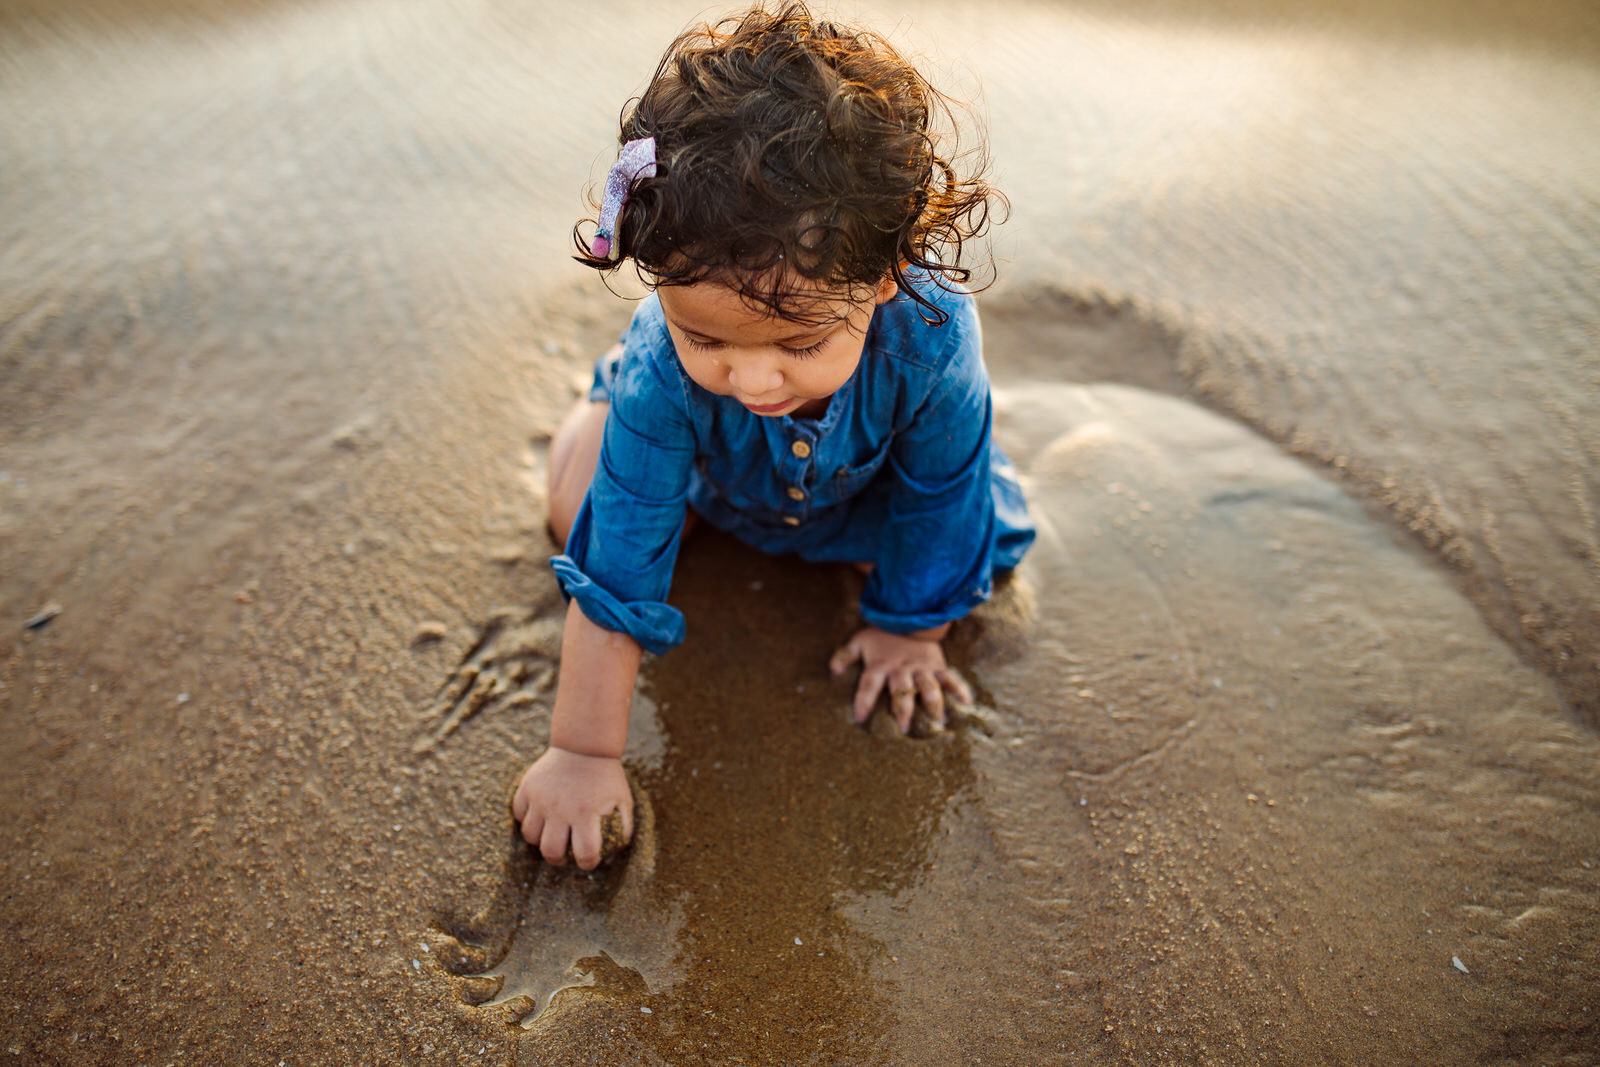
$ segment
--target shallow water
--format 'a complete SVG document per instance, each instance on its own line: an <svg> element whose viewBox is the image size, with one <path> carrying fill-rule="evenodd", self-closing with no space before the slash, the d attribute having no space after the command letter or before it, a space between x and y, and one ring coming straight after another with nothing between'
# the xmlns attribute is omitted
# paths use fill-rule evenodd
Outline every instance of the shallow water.
<svg viewBox="0 0 1600 1067"><path fill-rule="evenodd" d="M847 726L848 686L824 680L821 665L849 614L849 573L762 559L710 534L686 553L677 594L698 621L693 640L649 670L634 768L658 813L638 857L598 876L542 872L533 882L510 952L487 972L504 982L495 999L544 1049L570 1041L663 1062L1028 1062L1178 1059L1474 1063L1580 1054L1591 1028L1597 815L1592 786L1600 744L1566 720L1551 683L1517 662L1433 562L1371 518L1328 480L1247 431L1181 400L1127 387L1012 382L998 396L1003 429L1042 521L1040 545L967 635L956 656L983 693L978 711L953 733L914 741Z"/></svg>
<svg viewBox="0 0 1600 1067"><path fill-rule="evenodd" d="M618 17L597 62L585 11L533 3L11 3L0 17L0 606L17 625L0 632L0 808L8 816L0 1048L21 1062L450 1061L595 1062L1595 1062L1600 895L1600 756L1593 733L1600 610L1595 544L1600 236L1595 8L1340 7L1010 4L1003 19L951 4L862 13L981 75L1012 221L998 236L1002 282L982 303L1005 444L1025 471L1045 532L1014 582L951 642L982 707L956 732L910 741L844 723L848 687L824 679L825 653L850 630L851 574L762 559L705 532L687 551L676 595L691 614L691 643L646 671L628 754L653 816L624 866L596 877L548 872L513 838L504 799L546 730L557 613L540 501L544 440L626 308L564 260L566 234L624 99L689 12L635 4ZM61 612L40 629L21 626L51 601Z"/></svg>

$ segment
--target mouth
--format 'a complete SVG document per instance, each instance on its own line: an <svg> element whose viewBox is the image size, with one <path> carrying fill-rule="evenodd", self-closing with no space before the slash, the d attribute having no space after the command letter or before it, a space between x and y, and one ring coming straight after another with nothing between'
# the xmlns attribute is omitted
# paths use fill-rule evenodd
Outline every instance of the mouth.
<svg viewBox="0 0 1600 1067"><path fill-rule="evenodd" d="M786 400L778 403L766 405L760 405L743 402L747 409L757 414L775 414L780 412L787 408L794 401L790 400Z"/></svg>

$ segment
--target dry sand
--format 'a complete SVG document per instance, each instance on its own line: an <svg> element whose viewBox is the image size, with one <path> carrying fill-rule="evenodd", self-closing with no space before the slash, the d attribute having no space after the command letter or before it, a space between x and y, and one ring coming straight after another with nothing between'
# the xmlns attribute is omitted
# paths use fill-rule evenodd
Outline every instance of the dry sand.
<svg viewBox="0 0 1600 1067"><path fill-rule="evenodd" d="M853 574L763 558L705 530L686 549L675 594L691 618L689 643L645 670L627 760L648 798L632 852L595 877L541 867L512 834L508 790L544 739L560 626L541 503L544 442L589 362L629 311L565 259L566 232L608 156L616 111L693 8L629 2L600 24L587 4L0 2L0 621L0 809L4 814L0 1061L22 1063L1600 1063L1600 493L1600 17L1593 5L1028 3L847 9L982 79L999 177L1016 210L997 240L1002 280L982 301L1003 437L1025 474L1044 532L1016 578L951 641L981 706L953 732L913 741L851 727L823 661L852 623Z"/></svg>

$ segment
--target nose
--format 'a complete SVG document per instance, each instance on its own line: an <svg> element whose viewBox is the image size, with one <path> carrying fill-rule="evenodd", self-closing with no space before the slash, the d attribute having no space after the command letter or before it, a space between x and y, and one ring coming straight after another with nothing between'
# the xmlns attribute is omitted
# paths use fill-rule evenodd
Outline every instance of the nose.
<svg viewBox="0 0 1600 1067"><path fill-rule="evenodd" d="M783 377L776 360L764 353L749 353L728 362L728 379L731 386L754 398L782 387Z"/></svg>

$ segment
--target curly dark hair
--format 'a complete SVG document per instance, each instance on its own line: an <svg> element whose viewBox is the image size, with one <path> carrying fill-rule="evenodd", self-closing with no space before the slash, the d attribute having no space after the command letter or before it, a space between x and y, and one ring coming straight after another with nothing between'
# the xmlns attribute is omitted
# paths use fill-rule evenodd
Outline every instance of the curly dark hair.
<svg viewBox="0 0 1600 1067"><path fill-rule="evenodd" d="M635 185L620 219L616 260L596 256L579 223L573 230L580 263L608 272L630 257L648 285L687 284L710 278L732 286L751 305L803 322L817 305L817 292L853 295L876 287L888 274L933 323L946 316L907 282L907 271L922 271L943 289L968 284L973 272L959 265L962 244L987 229L992 205L1004 209L1005 199L981 177L986 161L981 149L955 158L952 107L881 35L814 19L803 3L794 2L772 11L764 7L685 31L670 45L644 93L624 110L618 143L655 136L658 171ZM947 119L948 134L935 133L935 118ZM960 176L953 158L971 170Z"/></svg>

